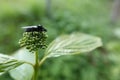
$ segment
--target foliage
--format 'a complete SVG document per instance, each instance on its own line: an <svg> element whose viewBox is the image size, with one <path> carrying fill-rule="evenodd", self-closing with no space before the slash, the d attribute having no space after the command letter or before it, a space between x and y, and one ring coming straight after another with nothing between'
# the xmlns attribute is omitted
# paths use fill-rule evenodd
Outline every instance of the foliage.
<svg viewBox="0 0 120 80"><path fill-rule="evenodd" d="M23 64L24 62L23 61L19 61L11 57L6 55L0 54L0 75L1 75L6 72L19 66Z"/></svg>
<svg viewBox="0 0 120 80"><path fill-rule="evenodd" d="M59 37L49 45L44 55L45 55L40 61L38 65L41 66L41 65L45 59L52 57L56 57L64 55L69 55L82 53L89 52L97 48L98 47L102 46L102 42L101 42L100 38L94 37L95 36L90 36L85 34L81 34L77 33L78 34L64 35L60 37ZM9 70L12 77L16 80L31 80L31 79L33 75L34 73L35 75L35 70L34 66L38 63L35 62L39 60L36 56L38 56L38 54L32 55L33 54L29 52L24 49L22 49L15 54L15 55L17 59L13 59L8 56L6 56L2 54L0 54L0 61L1 59L0 65L1 63L0 68L0 74L3 74L3 72L8 72ZM23 64L23 63L27 63L28 64ZM33 80L37 80L35 79L37 78L33 79ZM22 61L19 60L20 58ZM10 71L11 69L13 71ZM23 66L18 66L21 65ZM29 59L29 63L28 61ZM34 67L34 71L33 70ZM22 54L24 55L21 55ZM17 69L14 69L15 68ZM19 76L20 75L22 76Z"/></svg>
<svg viewBox="0 0 120 80"><path fill-rule="evenodd" d="M37 0L40 1L36 6L36 4L35 0L25 0L17 1L1 0L0 3L0 7L1 11L0 16L0 30L3 34L0 34L0 52L10 54L19 49L18 45L18 41L21 36L22 32L23 31L19 28L22 26L27 25L42 24L49 30L48 33L50 37L49 38L48 43L54 39L57 36L61 34L67 33L78 32L82 32L90 34L101 37L104 43L103 49L98 49L92 52L93 54L87 55L89 54L81 54L81 56L67 56L61 57L57 59L56 58L50 59L42 66L39 74L39 78L42 80L84 80L89 78L89 80L119 80L119 74L120 70L119 61L120 45L119 47L120 42L119 37L119 32L114 32L115 28L119 28L120 24L118 23L115 25L110 24L110 20L109 17L111 10L111 5L113 1L114 0L69 0L69 2L64 0L53 0L52 7L53 20L49 19L46 18L44 14L45 8L45 4L43 0ZM3 74L5 75L0 77L0 80L9 80L11 79L8 74Z"/></svg>

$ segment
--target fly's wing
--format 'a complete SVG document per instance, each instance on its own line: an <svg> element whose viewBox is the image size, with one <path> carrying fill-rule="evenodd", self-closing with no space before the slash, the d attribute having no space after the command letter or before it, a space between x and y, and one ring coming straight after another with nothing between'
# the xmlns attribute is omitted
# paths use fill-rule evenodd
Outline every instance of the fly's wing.
<svg viewBox="0 0 120 80"><path fill-rule="evenodd" d="M37 26L26 26L21 28L25 29L32 28L37 28Z"/></svg>
<svg viewBox="0 0 120 80"><path fill-rule="evenodd" d="M33 30L37 28L37 26L26 26L21 28L25 30L25 32L30 32L35 31Z"/></svg>

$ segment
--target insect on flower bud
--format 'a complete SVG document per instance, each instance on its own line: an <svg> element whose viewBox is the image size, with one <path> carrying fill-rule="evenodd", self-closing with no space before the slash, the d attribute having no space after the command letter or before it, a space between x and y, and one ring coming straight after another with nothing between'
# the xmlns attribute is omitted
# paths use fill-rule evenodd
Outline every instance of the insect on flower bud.
<svg viewBox="0 0 120 80"><path fill-rule="evenodd" d="M23 37L24 38L20 39L19 43L21 46L25 46L27 50L28 49L30 52L34 52L39 49L45 49L47 47L45 42L46 42L47 37L46 33L47 31L43 26L39 25L40 26L34 26L22 27L26 30L25 31L23 34Z"/></svg>

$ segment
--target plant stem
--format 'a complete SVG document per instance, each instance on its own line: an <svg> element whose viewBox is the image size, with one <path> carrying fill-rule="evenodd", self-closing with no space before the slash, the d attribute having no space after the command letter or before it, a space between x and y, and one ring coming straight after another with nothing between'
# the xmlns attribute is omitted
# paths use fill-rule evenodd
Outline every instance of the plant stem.
<svg viewBox="0 0 120 80"><path fill-rule="evenodd" d="M35 54L35 65L33 66L34 70L34 72L32 80L37 80L39 67L39 62L38 51L36 51Z"/></svg>
<svg viewBox="0 0 120 80"><path fill-rule="evenodd" d="M35 55L35 65L33 66L34 70L34 72L32 80L37 80L39 68L47 58L47 57L44 56L39 62L38 50L37 52L36 50Z"/></svg>

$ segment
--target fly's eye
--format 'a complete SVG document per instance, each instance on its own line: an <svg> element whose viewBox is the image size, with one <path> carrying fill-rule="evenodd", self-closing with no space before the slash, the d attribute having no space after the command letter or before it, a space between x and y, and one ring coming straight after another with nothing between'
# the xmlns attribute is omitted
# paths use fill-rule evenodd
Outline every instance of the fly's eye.
<svg viewBox="0 0 120 80"><path fill-rule="evenodd" d="M43 31L47 32L47 30L41 25L36 26L38 27L39 31Z"/></svg>

